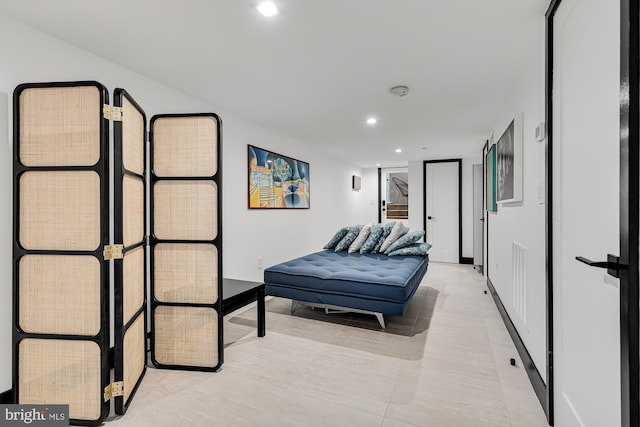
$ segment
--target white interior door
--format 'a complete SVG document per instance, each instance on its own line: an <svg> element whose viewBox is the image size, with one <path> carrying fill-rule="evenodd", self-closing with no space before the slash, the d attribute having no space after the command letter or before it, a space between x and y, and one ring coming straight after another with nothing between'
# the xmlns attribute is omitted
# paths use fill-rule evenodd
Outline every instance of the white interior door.
<svg viewBox="0 0 640 427"><path fill-rule="evenodd" d="M431 261L440 262L459 263L460 246L459 199L459 161L441 162L427 163L425 168L426 180L425 194L426 202L426 241L432 245L429 255Z"/></svg>
<svg viewBox="0 0 640 427"><path fill-rule="evenodd" d="M619 255L619 143L619 105L620 18L618 1L588 0L563 0L554 17L553 121L553 249L555 397L555 425L562 427L577 426L619 426L621 422L619 291L617 281L604 270L590 267L577 261L575 256L582 256L595 261L606 261L607 253Z"/></svg>

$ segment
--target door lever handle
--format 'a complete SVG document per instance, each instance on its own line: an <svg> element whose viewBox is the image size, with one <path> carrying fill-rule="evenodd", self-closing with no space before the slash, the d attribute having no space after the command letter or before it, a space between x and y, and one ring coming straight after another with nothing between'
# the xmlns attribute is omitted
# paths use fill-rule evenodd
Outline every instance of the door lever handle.
<svg viewBox="0 0 640 427"><path fill-rule="evenodd" d="M607 254L607 261L592 261L586 258L581 256L577 256L576 260L593 267L599 268L603 268L607 269L607 273L612 276L616 278L620 278L620 270L627 267L619 263L619 257L615 256L616 255Z"/></svg>

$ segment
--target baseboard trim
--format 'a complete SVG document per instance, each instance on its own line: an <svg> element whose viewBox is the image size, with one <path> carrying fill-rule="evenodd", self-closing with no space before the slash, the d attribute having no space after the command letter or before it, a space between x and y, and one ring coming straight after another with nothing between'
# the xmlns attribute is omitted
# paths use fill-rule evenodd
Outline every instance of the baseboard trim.
<svg viewBox="0 0 640 427"><path fill-rule="evenodd" d="M0 393L0 404L9 404L13 403L13 392L11 389Z"/></svg>
<svg viewBox="0 0 640 427"><path fill-rule="evenodd" d="M540 403L547 414L546 389L546 385L541 376L526 347L505 308L490 279L487 277L487 285L505 325L520 356L527 374Z"/></svg>
<svg viewBox="0 0 640 427"><path fill-rule="evenodd" d="M461 260L461 264L467 264L472 265L474 260L473 257L462 257Z"/></svg>

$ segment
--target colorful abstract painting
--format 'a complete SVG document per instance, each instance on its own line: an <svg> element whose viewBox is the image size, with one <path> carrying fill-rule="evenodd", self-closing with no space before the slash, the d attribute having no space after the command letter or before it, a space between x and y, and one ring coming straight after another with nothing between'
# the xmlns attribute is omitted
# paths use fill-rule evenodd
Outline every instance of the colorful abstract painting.
<svg viewBox="0 0 640 427"><path fill-rule="evenodd" d="M253 146L248 145L249 194L249 209L308 209L310 205L309 174L309 164L295 159Z"/></svg>

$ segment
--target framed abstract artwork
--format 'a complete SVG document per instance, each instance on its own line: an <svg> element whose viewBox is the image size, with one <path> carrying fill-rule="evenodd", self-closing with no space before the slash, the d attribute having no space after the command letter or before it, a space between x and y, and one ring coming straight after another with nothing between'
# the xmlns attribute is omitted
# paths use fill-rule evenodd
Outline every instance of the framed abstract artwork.
<svg viewBox="0 0 640 427"><path fill-rule="evenodd" d="M310 209L309 163L298 160L250 145L248 145L248 205L249 209Z"/></svg>
<svg viewBox="0 0 640 427"><path fill-rule="evenodd" d="M497 188L496 186L497 195L496 199L498 203L522 202L523 198L523 137L522 114L517 114L502 135L496 144L497 146Z"/></svg>
<svg viewBox="0 0 640 427"><path fill-rule="evenodd" d="M492 144L486 155L486 180L485 178L486 186L486 202L487 204L486 209L490 212L497 212L496 191L496 145Z"/></svg>

